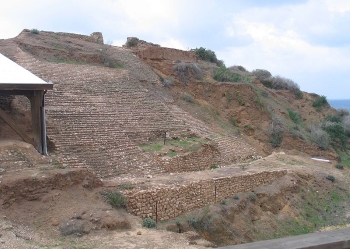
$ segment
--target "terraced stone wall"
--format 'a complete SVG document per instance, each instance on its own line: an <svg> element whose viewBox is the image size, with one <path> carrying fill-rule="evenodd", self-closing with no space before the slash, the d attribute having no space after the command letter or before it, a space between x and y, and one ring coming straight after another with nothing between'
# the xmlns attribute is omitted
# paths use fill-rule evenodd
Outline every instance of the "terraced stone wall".
<svg viewBox="0 0 350 249"><path fill-rule="evenodd" d="M183 155L180 155L173 157L158 158L157 162L168 172L181 172L196 171L208 169L213 166L218 164L219 152L213 145L205 144L201 150L199 151Z"/></svg>
<svg viewBox="0 0 350 249"><path fill-rule="evenodd" d="M188 184L171 186L164 188L157 187L152 189L136 191L131 191L123 193L127 196L127 208L129 212L142 218L150 217L157 221L165 220L176 217L183 213L218 202L237 193L242 192L250 191L255 187L272 181L285 175L288 172L285 170L281 170L279 171L266 171L253 174L237 175L199 181Z"/></svg>

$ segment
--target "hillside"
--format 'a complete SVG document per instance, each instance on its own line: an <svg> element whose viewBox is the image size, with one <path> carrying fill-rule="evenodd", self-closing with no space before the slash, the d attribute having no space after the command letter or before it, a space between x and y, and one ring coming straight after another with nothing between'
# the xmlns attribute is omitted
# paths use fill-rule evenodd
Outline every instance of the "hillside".
<svg viewBox="0 0 350 249"><path fill-rule="evenodd" d="M217 213L217 204L240 194L240 203L249 200L251 191L255 192L259 200L251 205L260 210L251 211L246 202L239 212L231 210L226 217L240 216L238 223L243 226L244 212L258 212L258 218L249 222L249 229L238 231L218 241L215 234L228 232L213 217L215 228L207 229L185 226L187 236L182 238L184 244L191 240L191 231L198 233L194 243L202 245L225 245L269 238L279 228L271 221L258 224L271 234L257 234L253 222L265 220L272 213L279 219L301 215L306 226L311 225L300 209L302 191L320 191L326 200L330 200L322 186L326 186L338 196L336 209L345 222L332 215L324 217L332 221L322 226L346 224L349 218L349 186L349 168L344 160L345 169L340 171L334 167L339 157L346 159L348 142L331 136L333 130L326 126L330 141L328 146L321 146L312 127L318 127L336 117L344 123L348 114L341 114L325 103L316 107L315 102L322 97L316 94L269 87L270 82L240 67L230 69L236 78L235 83L215 80L215 70L222 69L212 62L199 59L195 52L166 48L134 38L128 38L125 46L119 47L104 44L102 34L98 32L88 36L74 34L24 30L16 38L0 41L0 52L41 78L54 83L54 90L46 93L47 133L49 144L49 156L42 157L16 135L4 122L0 119L0 163L2 182L0 190L3 211L13 224L27 224L35 217L38 231L47 230L47 225L40 225L46 218L52 225L49 230L53 240L57 239L68 219L81 228L78 233L87 234L102 230L141 229L139 220L123 211L112 209L104 200L102 193L122 192L126 197L126 207L129 213L142 218L150 217L159 222L159 227L177 231L170 224L172 219L181 218L180 227L188 223L182 216L211 204L210 212ZM6 98L0 97L0 107L9 114L26 133L31 136L30 108L28 99L23 96L11 96ZM21 215L21 198L32 207L28 217ZM309 157L318 157L331 160L332 164L316 164ZM35 182L21 189L15 183L29 180ZM281 206L279 210L271 210L269 202L277 202ZM300 188L292 189L290 181L299 181ZM324 179L330 175L336 176L336 184ZM40 209L51 210L47 216L40 216ZM55 194L59 194L67 205L55 200ZM237 206L236 199L225 202ZM283 208L291 210L278 216ZM88 215L99 217L95 223ZM314 229L319 229L322 223L315 223ZM297 195L297 202L289 201ZM83 213L77 218L76 210ZM311 228L299 232L311 232ZM249 237L244 233L255 233ZM109 210L107 215L102 210Z"/></svg>

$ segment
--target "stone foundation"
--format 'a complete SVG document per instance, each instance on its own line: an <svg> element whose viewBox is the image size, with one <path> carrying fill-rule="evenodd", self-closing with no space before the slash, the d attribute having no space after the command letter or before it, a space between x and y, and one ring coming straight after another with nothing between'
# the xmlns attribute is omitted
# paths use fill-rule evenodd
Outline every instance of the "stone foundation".
<svg viewBox="0 0 350 249"><path fill-rule="evenodd" d="M282 170L278 171L265 171L252 174L236 175L194 182L184 185L178 185L166 187L135 191L127 191L124 193L127 198L127 209L129 212L142 218L150 217L157 221L165 220L176 217L186 212L218 202L237 193L250 191L255 187L272 181L283 176L287 173L287 170Z"/></svg>

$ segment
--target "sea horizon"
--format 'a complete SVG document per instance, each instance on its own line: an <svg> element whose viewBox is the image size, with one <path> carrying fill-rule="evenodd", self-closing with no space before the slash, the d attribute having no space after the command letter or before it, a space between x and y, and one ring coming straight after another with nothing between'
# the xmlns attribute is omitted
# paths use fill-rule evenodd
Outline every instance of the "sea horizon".
<svg viewBox="0 0 350 249"><path fill-rule="evenodd" d="M346 109L350 111L350 99L329 99L328 101L331 106L336 109Z"/></svg>

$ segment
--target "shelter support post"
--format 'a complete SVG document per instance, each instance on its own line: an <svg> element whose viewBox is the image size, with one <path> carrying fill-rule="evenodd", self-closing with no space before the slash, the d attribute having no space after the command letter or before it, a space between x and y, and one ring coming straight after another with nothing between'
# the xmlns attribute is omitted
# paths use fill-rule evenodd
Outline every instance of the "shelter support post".
<svg viewBox="0 0 350 249"><path fill-rule="evenodd" d="M33 95L29 96L27 96L29 99L31 104L32 126L33 130L34 146L37 151L42 154L46 155L47 153L46 131L45 113L44 100L44 93L46 93L42 90L35 90Z"/></svg>

